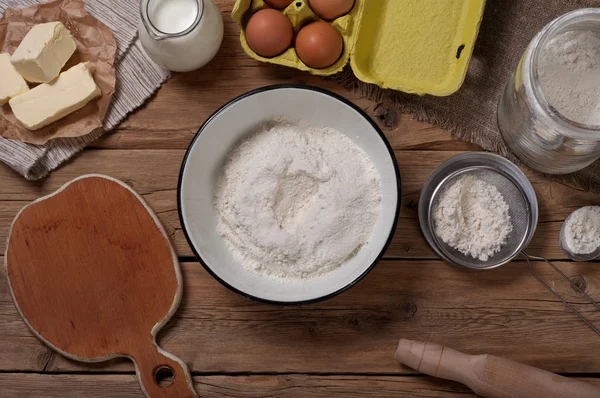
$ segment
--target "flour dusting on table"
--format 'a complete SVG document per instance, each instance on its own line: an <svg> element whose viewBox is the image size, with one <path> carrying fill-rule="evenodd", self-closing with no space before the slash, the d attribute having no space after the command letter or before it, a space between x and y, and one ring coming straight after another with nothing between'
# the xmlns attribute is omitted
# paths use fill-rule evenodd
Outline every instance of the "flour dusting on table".
<svg viewBox="0 0 600 398"><path fill-rule="evenodd" d="M235 259L250 271L285 282L297 282L322 276L336 269L355 255L369 240L380 212L381 191L379 174L368 155L350 139L335 129L287 122L277 122L263 127L229 153L218 182L215 203L218 217L217 230L227 243Z"/></svg>

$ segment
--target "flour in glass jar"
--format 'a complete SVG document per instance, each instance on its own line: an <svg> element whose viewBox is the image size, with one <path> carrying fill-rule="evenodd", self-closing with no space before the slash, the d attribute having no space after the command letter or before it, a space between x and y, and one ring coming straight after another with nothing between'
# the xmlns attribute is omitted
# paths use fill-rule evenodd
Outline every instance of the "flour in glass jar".
<svg viewBox="0 0 600 398"><path fill-rule="evenodd" d="M561 33L551 40L543 49L540 55L538 69L540 84L549 103L560 113L565 117L575 122L586 125L596 126L600 125L600 32L588 30L575 30Z"/></svg>
<svg viewBox="0 0 600 398"><path fill-rule="evenodd" d="M249 271L284 282L299 282L320 277L337 269L354 256L369 241L380 212L381 196L380 177L376 168L366 153L349 138L335 129L282 121L263 126L229 153L218 181L215 202L217 214L217 231L224 239L236 260Z"/></svg>

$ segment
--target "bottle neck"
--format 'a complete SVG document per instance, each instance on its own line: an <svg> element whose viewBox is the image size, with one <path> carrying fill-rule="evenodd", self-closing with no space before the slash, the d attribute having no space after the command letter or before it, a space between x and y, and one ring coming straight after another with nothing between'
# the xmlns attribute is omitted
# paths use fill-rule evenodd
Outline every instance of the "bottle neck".
<svg viewBox="0 0 600 398"><path fill-rule="evenodd" d="M140 14L142 22L149 36L154 40L163 40L165 39L186 36L196 28L202 19L204 11L204 0L142 0L140 4Z"/></svg>

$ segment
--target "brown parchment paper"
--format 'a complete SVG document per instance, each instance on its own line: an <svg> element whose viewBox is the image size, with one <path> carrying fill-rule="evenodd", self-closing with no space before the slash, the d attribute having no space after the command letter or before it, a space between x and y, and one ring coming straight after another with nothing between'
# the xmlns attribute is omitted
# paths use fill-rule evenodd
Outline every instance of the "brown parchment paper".
<svg viewBox="0 0 600 398"><path fill-rule="evenodd" d="M81 62L90 61L94 79L101 91L101 96L87 104L85 107L42 129L30 132L15 118L8 103L0 108L0 133L3 137L40 145L59 137L76 137L83 136L102 126L102 122L109 106L116 85L115 68L115 57L117 46L113 33L109 28L85 12L84 0L58 0L21 9L6 9L0 23L0 52L12 54L26 34L34 25L47 22L60 21L69 29L77 45L76 51L64 67L63 71ZM28 83L32 89L34 84Z"/></svg>

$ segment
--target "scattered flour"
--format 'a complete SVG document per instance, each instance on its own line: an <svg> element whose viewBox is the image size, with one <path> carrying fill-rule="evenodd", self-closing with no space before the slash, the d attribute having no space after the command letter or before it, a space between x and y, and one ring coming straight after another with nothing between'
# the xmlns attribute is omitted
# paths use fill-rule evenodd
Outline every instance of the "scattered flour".
<svg viewBox="0 0 600 398"><path fill-rule="evenodd" d="M570 216L565 226L565 238L567 245L571 252L582 255L593 253L600 248L600 207L596 206L588 206L577 210Z"/></svg>
<svg viewBox="0 0 600 398"><path fill-rule="evenodd" d="M433 214L436 234L447 244L464 254L486 262L490 257L499 252L513 229L509 213L509 207L496 187L470 174L459 178L453 182L441 193L441 197L435 206Z"/></svg>
<svg viewBox="0 0 600 398"><path fill-rule="evenodd" d="M233 149L229 154L218 182L215 204L218 216L217 231L226 241L235 258L250 271L285 282L296 282L321 276L337 268L355 255L371 236L380 211L381 193L379 174L366 153L343 134L333 129L286 122L277 122L264 127Z"/></svg>
<svg viewBox="0 0 600 398"><path fill-rule="evenodd" d="M596 126L600 125L600 33L588 30L582 31L567 31L556 36L542 49L538 62L538 68L540 84L549 103L560 113L567 118L581 124Z"/></svg>

